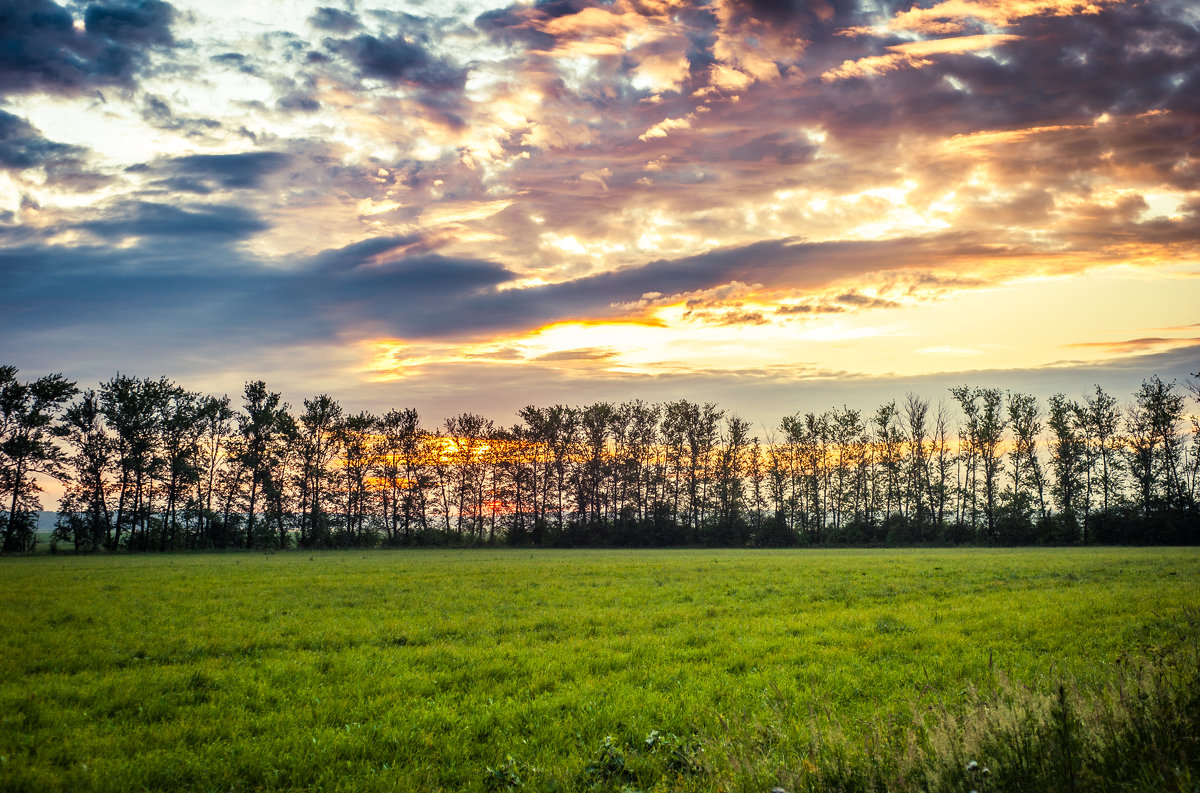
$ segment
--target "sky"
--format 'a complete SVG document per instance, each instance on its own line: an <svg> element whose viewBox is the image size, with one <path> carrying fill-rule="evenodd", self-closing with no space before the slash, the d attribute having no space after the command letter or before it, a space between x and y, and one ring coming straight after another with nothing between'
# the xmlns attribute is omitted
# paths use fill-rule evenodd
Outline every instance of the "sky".
<svg viewBox="0 0 1200 793"><path fill-rule="evenodd" d="M327 391L353 410L416 406L429 425L466 410L509 424L520 406L635 399L711 401L766 428L794 411L877 404L913 391L938 401L959 383L1076 396L1096 383L1125 398L1150 374L1181 381L1200 367L1200 3L1168 0L962 0L827 2L613 0L358 2L324 5L288 0L5 1L0 6L0 359L28 377L59 371L89 387L117 373L169 377L194 390L238 396L245 381L262 379L292 402Z"/></svg>

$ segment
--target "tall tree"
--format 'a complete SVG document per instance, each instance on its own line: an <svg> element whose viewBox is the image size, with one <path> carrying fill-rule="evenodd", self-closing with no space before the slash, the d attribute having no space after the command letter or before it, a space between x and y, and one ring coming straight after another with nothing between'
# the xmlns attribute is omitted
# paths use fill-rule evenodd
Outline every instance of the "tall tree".
<svg viewBox="0 0 1200 793"><path fill-rule="evenodd" d="M473 538L482 534L484 522L484 503L487 498L485 485L486 477L483 454L488 440L495 430L493 422L478 414L464 413L445 420L445 432L450 441L447 450L448 461L454 472L452 483L456 516L455 529L460 540L468 533Z"/></svg>
<svg viewBox="0 0 1200 793"><path fill-rule="evenodd" d="M1189 541L1194 539L1195 527L1184 528L1187 522L1184 517L1190 507L1182 479L1183 448L1182 423L1185 397L1176 391L1174 383L1163 383L1156 375L1144 381L1127 410L1126 424L1128 440L1128 456L1131 472L1137 482L1142 516L1156 528L1154 540Z"/></svg>
<svg viewBox="0 0 1200 793"><path fill-rule="evenodd" d="M910 391L906 396L904 410L906 437L908 446L905 467L905 492L910 503L914 527L914 540L926 541L931 512L930 483L930 456L934 447L929 441L928 413L929 402Z"/></svg>
<svg viewBox="0 0 1200 793"><path fill-rule="evenodd" d="M1032 530L1031 514L1035 505L1040 519L1046 518L1045 489L1045 480L1037 448L1038 439L1042 431L1041 410L1034 395L1010 392L1007 399L1008 422L1012 428L1012 444L1009 454L1011 476L1007 503L1009 517L1023 534Z"/></svg>
<svg viewBox="0 0 1200 793"><path fill-rule="evenodd" d="M299 460L299 492L300 496L299 541L302 546L322 547L330 542L331 536L325 484L330 475L329 467L339 453L340 435L338 429L342 421L343 413L340 404L326 393L303 401L305 410L298 420L297 452Z"/></svg>
<svg viewBox="0 0 1200 793"><path fill-rule="evenodd" d="M372 475L381 483L386 531L389 542L394 543L402 541L406 545L412 542L414 526L426 528L426 512L425 497L430 485L430 478L425 465L426 455L422 454L423 436L416 409L390 410L379 419L372 460Z"/></svg>
<svg viewBox="0 0 1200 793"><path fill-rule="evenodd" d="M90 389L64 412L63 421L67 431L66 440L71 451L70 463L73 474L67 492L68 497L60 509L60 519L65 518L72 529L71 533L76 549L91 550L111 545L112 535L111 514L109 502L111 485L109 480L114 464L114 444L105 427L98 395Z"/></svg>
<svg viewBox="0 0 1200 793"><path fill-rule="evenodd" d="M715 510L712 536L716 543L722 545L745 545L748 539L746 515L746 482L750 469L750 453L757 444L757 439L749 437L750 423L736 416L726 418L724 430L721 435L714 478Z"/></svg>
<svg viewBox="0 0 1200 793"><path fill-rule="evenodd" d="M163 550L179 542L178 507L200 477L200 438L205 428L201 419L205 401L201 394L188 391L173 384L161 394L159 405L159 443L163 457L164 493L166 500L160 546Z"/></svg>
<svg viewBox="0 0 1200 793"><path fill-rule="evenodd" d="M968 451L977 469L970 469L972 496L972 504L975 504L975 478L976 472L983 484L985 527L986 537L990 540L996 540L996 522L998 502L998 481L1002 466L1001 442L1009 422L1004 416L1002 391L997 388L971 388L964 386L949 389L959 403L967 420Z"/></svg>
<svg viewBox="0 0 1200 793"><path fill-rule="evenodd" d="M1098 485L1100 493L1100 508L1106 512L1115 504L1117 494L1121 491L1123 470L1120 453L1123 443L1120 433L1121 417L1117 399L1107 394L1099 385L1095 385L1093 393L1086 397L1084 406L1076 411L1087 442L1088 469L1087 473L1088 497L1085 507L1085 526L1092 507L1092 492Z"/></svg>
<svg viewBox="0 0 1200 793"><path fill-rule="evenodd" d="M199 474L196 481L198 513L197 542L214 547L224 547L226 538L218 536L214 526L216 514L213 502L220 476L227 468L230 456L225 446L233 431L232 419L236 416L227 394L221 397L209 396L203 398L198 416L200 426L198 466ZM221 529L222 534L228 529L223 523Z"/></svg>
<svg viewBox="0 0 1200 793"><path fill-rule="evenodd" d="M1053 480L1051 491L1060 512L1060 520L1073 535L1078 525L1078 515L1086 511L1086 496L1084 480L1088 466L1086 440L1083 434L1082 412L1079 405L1062 394L1054 394L1049 401L1048 427L1051 433L1049 444L1050 464ZM1089 539L1085 522L1082 541L1086 543Z"/></svg>
<svg viewBox="0 0 1200 793"><path fill-rule="evenodd" d="M617 412L610 403L600 402L579 409L580 439L581 447L577 504L584 535L582 539L584 544L593 544L602 541L608 514L610 488L609 477L613 469L609 447L610 432Z"/></svg>
<svg viewBox="0 0 1200 793"><path fill-rule="evenodd" d="M873 417L875 457L883 481L879 483L881 518L885 522L894 518L907 519L903 487L902 486L906 436L901 427L901 418L894 399L879 407Z"/></svg>
<svg viewBox="0 0 1200 793"><path fill-rule="evenodd" d="M158 445L161 396L172 385L165 377L158 379L140 379L118 373L101 386L100 399L106 422L114 434L119 472L118 494L112 548L120 547L124 529L129 528L128 542L135 547L147 548L148 528L153 475L160 462ZM139 525L143 530L140 540L137 533Z"/></svg>
<svg viewBox="0 0 1200 793"><path fill-rule="evenodd" d="M935 415L931 439L930 461L929 496L934 525L941 529L946 525L946 512L952 492L951 481L951 473L956 455L952 451L950 420L949 414L944 402L940 401Z"/></svg>
<svg viewBox="0 0 1200 793"><path fill-rule="evenodd" d="M264 381L247 382L243 392L243 413L239 418L239 433L241 437L240 461L249 475L250 489L247 501L247 519L245 547L253 548L255 544L256 512L260 498L266 490L268 497L280 483L273 482L271 477L275 467L276 446L289 425L288 405L282 402L282 394L268 390Z"/></svg>
<svg viewBox="0 0 1200 793"><path fill-rule="evenodd" d="M0 508L7 507L7 514L3 516L3 539L0 552L28 550L35 539L36 513L41 507L36 495L41 489L35 477L42 475L58 478L66 477L65 455L56 441L68 432L58 420L58 414L66 403L78 392L76 385L59 374L47 375L30 382L18 382L15 366L0 366Z"/></svg>
<svg viewBox="0 0 1200 793"><path fill-rule="evenodd" d="M364 544L367 526L367 517L370 512L370 476L372 460L372 437L377 425L377 419L366 411L344 417L337 429L338 445L340 450L345 522L344 541L348 544Z"/></svg>

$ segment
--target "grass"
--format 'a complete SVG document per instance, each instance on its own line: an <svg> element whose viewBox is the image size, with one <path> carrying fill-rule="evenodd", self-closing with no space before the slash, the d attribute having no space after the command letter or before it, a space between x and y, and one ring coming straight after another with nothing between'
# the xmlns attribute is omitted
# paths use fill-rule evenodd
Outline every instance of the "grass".
<svg viewBox="0 0 1200 793"><path fill-rule="evenodd" d="M1078 726L1071 769L1087 784L1085 769L1134 711L1110 707L1128 692L1145 709L1159 693L1169 698L1189 638L1178 631L1200 603L1200 549L971 550L876 551L450 551L17 558L0 562L0 790L639 790L900 789L966 789L965 762L1001 760L986 789L1004 790L998 775L1017 767L1000 749L1027 740L1039 757L1052 751L1054 721ZM1184 790L1197 758L1188 702L1170 702L1182 712Z"/></svg>

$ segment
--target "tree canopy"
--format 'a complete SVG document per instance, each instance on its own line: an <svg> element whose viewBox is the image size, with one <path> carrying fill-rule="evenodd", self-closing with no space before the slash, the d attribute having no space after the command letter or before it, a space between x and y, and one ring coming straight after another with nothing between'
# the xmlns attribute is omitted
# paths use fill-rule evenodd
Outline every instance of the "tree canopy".
<svg viewBox="0 0 1200 793"><path fill-rule="evenodd" d="M498 543L530 545L609 546L975 543L988 544L1188 543L1199 542L1200 422L1186 413L1192 398L1200 399L1200 378L1181 387L1150 375L1124 405L1097 386L1078 401L1056 393L1044 407L1032 394L963 385L936 403L911 393L868 414L847 407L793 413L759 436L745 420L710 403L641 401L524 407L507 427L474 412L453 416L430 428L412 408L349 413L328 393L305 399L296 411L262 381L247 382L239 410L229 398L191 391L165 377L141 379L120 374L84 392L57 373L21 383L13 366L0 366L0 490L4 551L29 550L34 542L40 475L65 481L53 542L81 551L378 546Z"/></svg>

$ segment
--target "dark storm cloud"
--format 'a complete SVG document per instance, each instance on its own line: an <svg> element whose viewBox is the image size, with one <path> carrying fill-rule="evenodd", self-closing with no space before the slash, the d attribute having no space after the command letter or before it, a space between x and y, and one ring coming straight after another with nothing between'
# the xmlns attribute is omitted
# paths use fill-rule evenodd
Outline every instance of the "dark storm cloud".
<svg viewBox="0 0 1200 793"><path fill-rule="evenodd" d="M75 161L86 152L80 147L51 141L42 136L39 131L22 118L0 110L0 168L21 169L58 164Z"/></svg>
<svg viewBox="0 0 1200 793"><path fill-rule="evenodd" d="M317 100L308 95L301 93L290 93L277 100L276 105L277 109L289 112L297 112L308 113L315 112L321 108L321 103Z"/></svg>
<svg viewBox="0 0 1200 793"><path fill-rule="evenodd" d="M344 10L328 7L318 7L310 17L308 21L313 27L323 30L339 33L345 33L362 27L362 24L357 16Z"/></svg>
<svg viewBox="0 0 1200 793"><path fill-rule="evenodd" d="M199 205L190 207L138 201L121 204L107 212L103 218L79 223L79 228L109 239L119 239L130 236L172 239L180 237L200 237L220 241L244 239L269 227L254 211L241 206L229 205Z"/></svg>
<svg viewBox="0 0 1200 793"><path fill-rule="evenodd" d="M321 342L361 323L376 324L426 337L455 333L454 324L441 318L470 311L475 298L514 277L504 267L487 262L430 255L398 256L394 253L420 244L419 238L399 237L373 239L321 254L290 269L267 267L241 253L234 243L262 224L251 214L235 207L179 208L141 204L123 209L112 219L79 225L105 237L141 236L135 244L118 250L108 246L58 247L28 244L0 247L0 270L6 273L5 289L0 294L0 336L9 345L24 345L41 336L82 334L112 343L144 336L138 346L176 345L203 338L205 348L219 349L238 340L256 345Z"/></svg>
<svg viewBox="0 0 1200 793"><path fill-rule="evenodd" d="M370 318L400 336L429 338L523 331L553 322L627 317L647 294L674 297L738 282L798 290L823 288L832 280L878 269L926 266L931 256L969 259L980 251L984 243L958 235L937 238L916 238L883 242L802 243L792 240L769 241L667 261L657 261L624 270L594 275L560 283L525 288L496 290L512 276L494 264L429 257L397 266L394 273L368 271L353 302L358 318ZM409 269L439 284L451 273L463 272L462 289L451 295L443 290L450 302L400 312L390 296L402 290ZM891 302L849 292L841 297L845 305L856 307L892 307ZM1001 248L989 248L991 257L1004 256ZM816 311L837 311L837 306L822 306Z"/></svg>
<svg viewBox="0 0 1200 793"><path fill-rule="evenodd" d="M973 52L926 56L934 65L921 68L902 68L884 75L855 78L827 85L821 104L827 120L836 129L920 129L941 134L1034 125L1089 123L1100 114L1127 115L1174 107L1195 100L1186 87L1200 69L1200 31L1182 20L1181 7L1175 2L1111 5L1095 15L1069 16L1034 15L1019 20L1004 31L1018 37L995 47L996 58ZM855 40L835 36L828 61L814 64L818 69L838 66ZM879 39L875 53L885 53L887 45L904 45L904 39ZM960 91L945 80L948 76L964 87ZM817 54L809 53L809 64Z"/></svg>
<svg viewBox="0 0 1200 793"><path fill-rule="evenodd" d="M731 21L737 28L758 27L785 31L811 41L826 41L835 31L859 25L865 21L864 3L854 0L734 0L730 4L732 10ZM881 16L890 16L890 10L886 7L895 3L879 3L869 10Z"/></svg>
<svg viewBox="0 0 1200 793"><path fill-rule="evenodd" d="M188 192L208 193L215 189L252 189L260 187L264 179L287 166L292 157L284 153L265 151L232 154L210 155L192 155L176 158L165 165L164 169L175 174L175 179L167 183Z"/></svg>
<svg viewBox="0 0 1200 793"><path fill-rule="evenodd" d="M421 44L401 36L380 38L372 35L363 34L351 39L338 40L326 39L325 44L327 48L346 57L355 65L362 76L383 80L394 85L405 84L419 87L442 90L460 90L465 84L466 72L445 60L434 56Z"/></svg>
<svg viewBox="0 0 1200 793"><path fill-rule="evenodd" d="M782 165L794 165L811 161L820 149L806 140L795 140L787 132L779 131L759 136L745 143L735 146L728 150L728 159L738 161L760 162L770 160Z"/></svg>
<svg viewBox="0 0 1200 793"><path fill-rule="evenodd" d="M175 16L172 6L160 0L133 0L125 3L100 3L89 5L84 14L85 30L89 35L103 37L115 42L142 45L170 45L173 41L169 25Z"/></svg>
<svg viewBox="0 0 1200 793"><path fill-rule="evenodd" d="M0 265L8 275L4 312L0 312L0 332L21 332L21 314L53 308L58 321L86 326L104 316L115 332L127 324L142 325L153 315L160 321L190 322L190 332L220 337L252 331L295 343L315 341L360 325L406 338L438 339L520 331L555 321L622 315L628 310L612 303L637 301L646 292L694 291L742 279L779 277L786 264L809 258L815 272L828 265L815 260L831 251L782 243L767 243L668 262L655 262L633 270L526 289L497 289L515 279L512 272L493 262L420 253L422 240L412 236L377 238L325 252L290 270L272 269L245 258L232 245L263 225L255 215L236 207L179 208L143 203L121 207L107 219L80 224L81 228L114 240L134 235L142 240L126 249L11 246L0 254ZM178 317L166 308L185 304L190 314ZM206 241L204 247L177 244L180 238Z"/></svg>
<svg viewBox="0 0 1200 793"><path fill-rule="evenodd" d="M173 7L159 0L137 0L133 2L89 4L84 11L84 30L76 29L73 16L68 10L48 0L9 0L0 5L0 90L17 93L41 90L56 93L74 93L85 88L130 84L133 73L145 63L147 46L171 46L170 24L174 16Z"/></svg>
<svg viewBox="0 0 1200 793"><path fill-rule="evenodd" d="M21 91L42 89L55 90L75 88L88 81L90 69L83 53L91 48L88 41L75 30L71 13L49 0L15 0L0 5L0 89L7 91Z"/></svg>
<svg viewBox="0 0 1200 793"><path fill-rule="evenodd" d="M521 44L527 49L544 51L552 49L556 42L556 38L533 27L531 23L543 13L542 9L546 4L540 3L531 8L524 6L511 6L482 13L474 21L476 28L497 40L513 44Z"/></svg>

